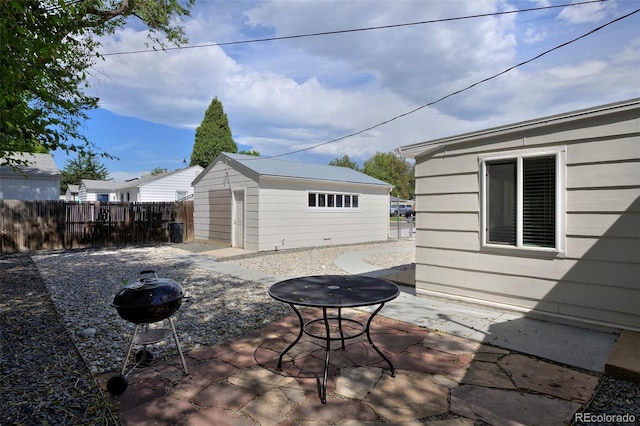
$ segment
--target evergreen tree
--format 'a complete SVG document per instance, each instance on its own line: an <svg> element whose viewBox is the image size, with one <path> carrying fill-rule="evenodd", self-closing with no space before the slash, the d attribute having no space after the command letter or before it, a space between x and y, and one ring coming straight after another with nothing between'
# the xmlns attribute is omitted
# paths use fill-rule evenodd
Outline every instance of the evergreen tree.
<svg viewBox="0 0 640 426"><path fill-rule="evenodd" d="M336 158L329 163L329 165L333 166L337 166L350 168L359 171L359 168L356 162L350 160L349 155L345 155L341 158Z"/></svg>
<svg viewBox="0 0 640 426"><path fill-rule="evenodd" d="M84 154L80 154L74 159L69 159L65 162L65 166L61 172L61 180L60 182L61 194L65 194L69 184L79 185L82 179L101 180L107 180L108 172L104 165L100 163L100 162L96 153L91 152Z"/></svg>
<svg viewBox="0 0 640 426"><path fill-rule="evenodd" d="M216 156L222 152L238 153L237 145L233 140L227 117L224 112L222 104L216 97L212 101L205 113L204 119L196 130L194 145L190 160L190 166L199 165L206 168Z"/></svg>

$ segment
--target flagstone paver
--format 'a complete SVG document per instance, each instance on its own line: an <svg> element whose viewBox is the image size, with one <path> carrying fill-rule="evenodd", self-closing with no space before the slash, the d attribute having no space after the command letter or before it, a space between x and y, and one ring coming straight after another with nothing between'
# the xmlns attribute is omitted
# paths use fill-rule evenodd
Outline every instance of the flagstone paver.
<svg viewBox="0 0 640 426"><path fill-rule="evenodd" d="M496 364L485 362L473 362L464 370L459 371L458 375L464 371L463 375L460 381L465 384L473 384L481 386L509 389L515 389L516 387L509 376Z"/></svg>
<svg viewBox="0 0 640 426"><path fill-rule="evenodd" d="M364 401L368 404L378 413L391 422L406 422L429 416L448 413L448 388L439 384L430 374L411 371L400 370L395 378L384 375Z"/></svg>
<svg viewBox="0 0 640 426"><path fill-rule="evenodd" d="M498 364L509 372L518 388L527 389L568 400L573 400L582 403L588 402L598 383L598 378L568 368L516 354L504 357Z"/></svg>
<svg viewBox="0 0 640 426"><path fill-rule="evenodd" d="M541 395L524 393L517 390L496 389L472 385L465 385L451 391L451 411L457 414L468 418L481 420L490 424L498 426L505 425L536 425L541 426L545 425L554 426L570 423L573 415L580 407L579 403L551 398Z"/></svg>
<svg viewBox="0 0 640 426"><path fill-rule="evenodd" d="M247 404L243 409L249 416L257 421L261 426L271 426L282 422L286 420L290 409L286 394L279 389L274 389L267 392L263 395Z"/></svg>
<svg viewBox="0 0 640 426"><path fill-rule="evenodd" d="M349 398L361 400L365 398L380 378L382 374L382 369L373 367L359 367L355 368L348 368L340 370L340 375L337 379L336 389L336 393Z"/></svg>
<svg viewBox="0 0 640 426"><path fill-rule="evenodd" d="M372 326L372 339L394 364L397 377L392 377L388 365L371 346L365 336L347 340L343 350L339 342L332 342L326 405L319 401L318 390L324 366L325 351L322 340L305 336L283 358L282 368L276 368L280 352L296 339L300 328L293 314L256 332L231 341L194 351L186 356L190 374L185 377L178 359L147 369L137 369L131 374L128 391L118 397L110 397L124 426L159 424L242 426L290 425L323 426L338 423L347 426L373 426L387 424L407 424L415 422L432 426L471 426L475 420L497 425L518 424L554 425L569 422L576 411L584 406L597 387L598 376L487 345L378 316ZM104 388L111 374L97 378ZM368 317L356 314L352 317L361 320Z"/></svg>

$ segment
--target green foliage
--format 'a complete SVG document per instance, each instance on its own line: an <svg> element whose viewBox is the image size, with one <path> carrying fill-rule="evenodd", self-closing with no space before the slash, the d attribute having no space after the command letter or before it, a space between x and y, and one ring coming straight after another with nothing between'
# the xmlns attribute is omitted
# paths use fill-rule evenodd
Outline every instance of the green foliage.
<svg viewBox="0 0 640 426"><path fill-rule="evenodd" d="M237 152L240 154L254 156L259 157L261 153L255 150L244 150Z"/></svg>
<svg viewBox="0 0 640 426"><path fill-rule="evenodd" d="M345 167L353 169L357 171L359 171L360 170L356 162L350 160L349 156L348 155L344 155L340 160L340 158L336 158L329 163L329 165L334 166Z"/></svg>
<svg viewBox="0 0 640 426"><path fill-rule="evenodd" d="M60 184L61 194L65 194L69 184L79 185L82 179L99 180L106 180L108 176L108 172L105 166L101 164L96 154L90 151L87 153L79 153L75 159L68 159L65 163L64 167L61 171L61 179Z"/></svg>
<svg viewBox="0 0 640 426"><path fill-rule="evenodd" d="M157 175L163 174L168 172L168 169L166 168L157 167L148 172L149 173L144 173L142 177L156 176Z"/></svg>
<svg viewBox="0 0 640 426"><path fill-rule="evenodd" d="M190 166L199 165L206 168L212 161L218 155L222 152L237 153L238 150L237 145L233 140L227 117L224 112L222 104L216 97L212 101L205 113L204 119L196 130L195 137L195 141L190 160Z"/></svg>
<svg viewBox="0 0 640 426"><path fill-rule="evenodd" d="M377 152L375 155L364 162L363 172L368 175L392 184L394 186L392 190L391 195L406 199L412 199L415 195L415 184L414 169L409 162L398 157L393 152L385 153Z"/></svg>
<svg viewBox="0 0 640 426"><path fill-rule="evenodd" d="M178 24L180 18L188 14L194 0L95 0L73 1L53 0L1 0L0 5L0 99L0 164L12 165L19 164L14 153L62 150L81 153L94 152L93 148L81 131L84 123L88 118L86 111L98 107L98 98L86 95L83 91L88 88L87 76L92 66L100 56L97 52L99 45L98 38L112 33L124 26L127 19L138 18L149 28L150 42L164 46L162 39L174 44L185 43L184 32ZM111 158L107 152L99 154Z"/></svg>

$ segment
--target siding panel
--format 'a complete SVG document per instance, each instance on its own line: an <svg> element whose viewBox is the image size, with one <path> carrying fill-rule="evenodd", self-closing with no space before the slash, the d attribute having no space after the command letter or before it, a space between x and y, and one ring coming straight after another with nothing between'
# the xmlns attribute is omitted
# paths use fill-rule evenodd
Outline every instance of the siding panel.
<svg viewBox="0 0 640 426"><path fill-rule="evenodd" d="M635 137L628 136L619 136L605 142L599 141L592 141L572 144L567 147L567 163L568 165L598 162L627 161L631 159L640 160L640 145ZM640 132L640 129L635 130Z"/></svg>
<svg viewBox="0 0 640 426"><path fill-rule="evenodd" d="M479 192L478 177L477 171L471 174L466 174L446 176L438 176L419 178L416 179L416 193L423 194L438 194Z"/></svg>
<svg viewBox="0 0 640 426"><path fill-rule="evenodd" d="M567 189L586 188L600 188L615 187L636 186L640 186L640 162L627 162L625 163L593 164L569 167L567 173Z"/></svg>
<svg viewBox="0 0 640 426"><path fill-rule="evenodd" d="M427 229L461 231L479 231L479 216L477 212L465 213L426 213L419 211L416 214L416 227L419 229Z"/></svg>
<svg viewBox="0 0 640 426"><path fill-rule="evenodd" d="M577 190L567 191L567 213L579 212L584 213L593 213L597 212L608 213L615 212L640 213L640 188L632 188L630 189L608 189L586 190Z"/></svg>
<svg viewBox="0 0 640 426"><path fill-rule="evenodd" d="M627 213L621 216L617 214L606 214L570 214L567 218L567 236L574 236L597 237L606 235L609 237L624 237L640 239L640 213Z"/></svg>
<svg viewBox="0 0 640 426"><path fill-rule="evenodd" d="M419 210L422 212L472 212L477 213L479 210L479 202L477 194L450 194L442 195L438 194L436 195L418 195L420 198L418 202Z"/></svg>
<svg viewBox="0 0 640 426"><path fill-rule="evenodd" d="M496 255L492 254L445 250L417 247L416 252L416 257L422 263L430 265L438 265L449 268L492 273L492 274L531 277L558 281L562 279L567 279L577 282L615 286L629 288L638 288L637 278L640 274L640 264L616 263L616 273L612 275L609 262L590 260L560 259L541 259L513 256Z"/></svg>
<svg viewBox="0 0 640 426"><path fill-rule="evenodd" d="M438 248L452 250L479 250L479 237L478 232L460 232L450 231L452 232L443 231L425 230L416 235L416 245L421 247Z"/></svg>

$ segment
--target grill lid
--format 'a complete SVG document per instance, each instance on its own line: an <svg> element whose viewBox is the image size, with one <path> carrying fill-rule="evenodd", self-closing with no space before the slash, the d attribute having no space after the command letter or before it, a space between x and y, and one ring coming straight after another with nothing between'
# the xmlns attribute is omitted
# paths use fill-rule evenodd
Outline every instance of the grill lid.
<svg viewBox="0 0 640 426"><path fill-rule="evenodd" d="M178 283L170 279L164 278L158 278L155 271L148 270L140 272L140 280L128 284L115 295L113 302L113 306L117 309L120 316L127 320L138 323L144 322L145 323L159 321L168 317L178 310L185 295L183 287Z"/></svg>
<svg viewBox="0 0 640 426"><path fill-rule="evenodd" d="M184 290L180 284L170 279L164 278L158 278L154 271L142 271L140 279L127 285L118 292L114 298L113 304L116 308L121 307L133 308L134 307L147 307L165 304L184 297ZM148 276L153 273L152 277Z"/></svg>

